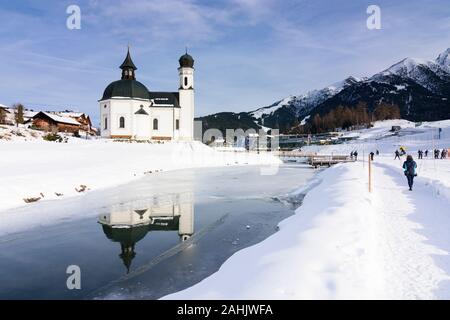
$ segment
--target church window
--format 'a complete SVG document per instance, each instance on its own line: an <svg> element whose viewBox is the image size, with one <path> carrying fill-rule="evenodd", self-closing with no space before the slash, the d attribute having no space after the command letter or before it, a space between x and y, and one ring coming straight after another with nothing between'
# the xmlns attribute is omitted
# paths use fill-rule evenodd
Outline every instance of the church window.
<svg viewBox="0 0 450 320"><path fill-rule="evenodd" d="M120 117L119 120L119 128L125 128L125 119L124 117Z"/></svg>
<svg viewBox="0 0 450 320"><path fill-rule="evenodd" d="M179 119L176 119L176 123L175 124L176 130L179 130Z"/></svg>
<svg viewBox="0 0 450 320"><path fill-rule="evenodd" d="M104 120L104 130L107 130L108 128L108 120L106 117Z"/></svg>
<svg viewBox="0 0 450 320"><path fill-rule="evenodd" d="M186 77L184 77L184 85L187 86L188 84L188 78Z"/></svg>
<svg viewBox="0 0 450 320"><path fill-rule="evenodd" d="M158 130L158 119L154 119L153 122L153 130Z"/></svg>

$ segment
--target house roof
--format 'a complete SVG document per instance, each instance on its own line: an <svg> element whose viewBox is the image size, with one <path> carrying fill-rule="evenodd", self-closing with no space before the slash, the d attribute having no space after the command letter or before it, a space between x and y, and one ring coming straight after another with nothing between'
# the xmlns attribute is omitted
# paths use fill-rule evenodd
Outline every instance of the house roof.
<svg viewBox="0 0 450 320"><path fill-rule="evenodd" d="M83 115L87 118L89 116L82 112L65 111L61 111L63 112L50 112L59 115L65 117L63 116L70 117L82 117Z"/></svg>
<svg viewBox="0 0 450 320"><path fill-rule="evenodd" d="M27 118L31 118L35 116L38 112L34 111L25 110L24 113L24 117Z"/></svg>
<svg viewBox="0 0 450 320"><path fill-rule="evenodd" d="M43 116L49 118L54 121L58 123L61 123L75 125L79 126L81 125L79 122L72 118L68 117L64 117L54 114L46 112L39 112L32 118L35 119L39 118Z"/></svg>
<svg viewBox="0 0 450 320"><path fill-rule="evenodd" d="M11 111L7 110L10 108L8 106L1 104L0 103L0 108L4 109L5 111L9 113Z"/></svg>

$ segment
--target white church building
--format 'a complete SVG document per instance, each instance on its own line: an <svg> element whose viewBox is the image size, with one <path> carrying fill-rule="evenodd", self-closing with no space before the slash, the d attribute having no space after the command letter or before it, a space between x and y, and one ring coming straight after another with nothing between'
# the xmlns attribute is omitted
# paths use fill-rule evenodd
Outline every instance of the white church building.
<svg viewBox="0 0 450 320"><path fill-rule="evenodd" d="M101 137L115 139L146 140L164 140L187 141L193 140L194 115L194 59L186 52L179 60L179 87L178 92L163 92L149 91L145 85L136 80L136 68L128 51L127 55L121 66L122 72L121 80L113 82L107 86L99 103L101 120Z"/></svg>

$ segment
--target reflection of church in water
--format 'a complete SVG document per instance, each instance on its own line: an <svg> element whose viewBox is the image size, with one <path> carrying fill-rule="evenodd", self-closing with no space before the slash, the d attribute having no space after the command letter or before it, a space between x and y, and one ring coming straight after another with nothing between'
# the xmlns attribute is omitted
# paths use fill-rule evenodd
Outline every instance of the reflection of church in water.
<svg viewBox="0 0 450 320"><path fill-rule="evenodd" d="M99 216L99 221L107 238L114 242L119 242L121 247L120 257L129 273L132 260L136 256L135 249L135 244L144 238L148 232L155 231L177 231L181 241L186 241L194 234L194 216L193 195L189 193L183 194L161 196L155 197L151 199L113 206L109 214L103 214Z"/></svg>

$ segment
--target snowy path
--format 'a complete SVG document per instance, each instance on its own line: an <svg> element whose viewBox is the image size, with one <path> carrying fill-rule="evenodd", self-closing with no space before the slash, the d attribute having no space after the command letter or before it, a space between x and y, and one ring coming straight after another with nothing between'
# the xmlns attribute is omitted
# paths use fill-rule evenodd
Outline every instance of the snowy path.
<svg viewBox="0 0 450 320"><path fill-rule="evenodd" d="M376 214L379 233L378 238L386 284L386 297L398 299L431 299L437 297L435 292L442 280L450 280L447 273L450 269L448 265L439 267L435 261L435 256L446 255L450 252L450 237L446 226L450 226L450 215L448 211L449 203L447 199L437 196L427 183L420 178L416 179L416 185L413 192L408 191L405 177L401 174L401 170L390 165L375 163L374 175L375 179L373 202ZM447 241L441 242L436 239L446 239Z"/></svg>
<svg viewBox="0 0 450 320"><path fill-rule="evenodd" d="M217 273L189 289L166 297L168 299L390 299L419 299L450 298L450 290L450 272L450 227L449 199L436 193L428 179L417 178L415 190L409 193L399 163L380 158L380 163L374 163L374 192L370 195L367 189L367 167L362 162L336 166L320 174L321 184L308 193L303 204L294 215L281 223L279 232L259 244L237 253L226 262Z"/></svg>

